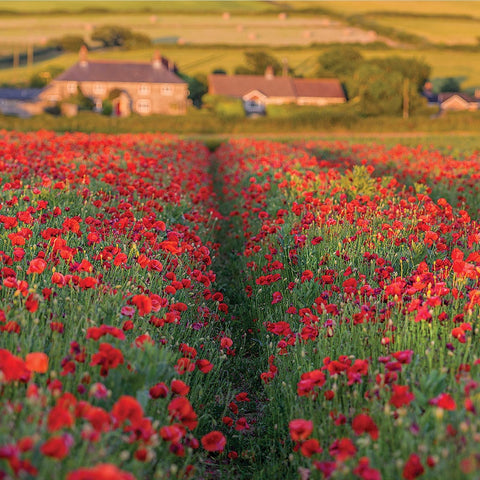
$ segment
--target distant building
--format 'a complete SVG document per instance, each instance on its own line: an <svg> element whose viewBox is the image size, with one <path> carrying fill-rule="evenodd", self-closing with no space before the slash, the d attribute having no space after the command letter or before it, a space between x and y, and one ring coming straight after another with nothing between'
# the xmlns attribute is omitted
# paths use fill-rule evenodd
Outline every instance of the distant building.
<svg viewBox="0 0 480 480"><path fill-rule="evenodd" d="M13 115L21 117L28 117L34 114L42 113L42 106L38 104L38 99L41 89L31 88L0 88L0 113L6 115Z"/></svg>
<svg viewBox="0 0 480 480"><path fill-rule="evenodd" d="M133 112L143 115L157 114L181 115L186 113L188 92L187 83L176 74L174 64L163 58L157 53L152 62L99 61L89 60L87 56L87 50L84 46L80 52L79 62L54 79L39 96L47 105L63 101L68 102L68 98L77 95L79 88L83 95L93 100L97 111L101 111L104 100L109 99L113 102L113 113L119 116L125 116Z"/></svg>
<svg viewBox="0 0 480 480"><path fill-rule="evenodd" d="M264 75L234 75L212 74L208 77L209 94L225 96L242 99L247 113L249 109L260 110L267 105L276 105L289 104L321 106L345 103L346 99L343 89L338 79L329 78L323 79L306 79L294 78L285 75L275 76L272 68L267 68Z"/></svg>
<svg viewBox="0 0 480 480"><path fill-rule="evenodd" d="M469 95L463 93L455 92L451 92L447 93L440 93L438 96L438 101L441 111L450 111L473 110L478 110L480 105L480 100L477 96L473 97Z"/></svg>

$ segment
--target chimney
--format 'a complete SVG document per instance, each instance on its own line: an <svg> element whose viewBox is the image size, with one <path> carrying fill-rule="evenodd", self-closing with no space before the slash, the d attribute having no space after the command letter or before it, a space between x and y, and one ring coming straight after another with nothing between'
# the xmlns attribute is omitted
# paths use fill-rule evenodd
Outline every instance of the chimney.
<svg viewBox="0 0 480 480"><path fill-rule="evenodd" d="M476 88L474 92L474 96L476 100L480 100L480 88Z"/></svg>
<svg viewBox="0 0 480 480"><path fill-rule="evenodd" d="M273 79L274 77L274 70L272 66L270 65L266 67L265 74L265 78L268 79Z"/></svg>
<svg viewBox="0 0 480 480"><path fill-rule="evenodd" d="M87 61L88 50L86 46L84 45L83 44L79 51L79 58L80 66L84 67L87 66L88 62Z"/></svg>
<svg viewBox="0 0 480 480"><path fill-rule="evenodd" d="M172 72L176 71L175 70L175 64L172 60L168 60L168 70Z"/></svg>
<svg viewBox="0 0 480 480"><path fill-rule="evenodd" d="M160 54L159 50L155 50L152 63L154 68L157 69L161 68L163 66L162 62L162 58Z"/></svg>
<svg viewBox="0 0 480 480"><path fill-rule="evenodd" d="M286 77L287 75L288 77L288 59L284 57L282 60L282 76Z"/></svg>

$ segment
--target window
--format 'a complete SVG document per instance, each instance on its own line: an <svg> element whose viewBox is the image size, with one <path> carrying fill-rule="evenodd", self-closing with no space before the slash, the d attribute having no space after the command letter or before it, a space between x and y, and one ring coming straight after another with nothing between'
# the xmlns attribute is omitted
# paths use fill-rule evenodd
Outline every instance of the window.
<svg viewBox="0 0 480 480"><path fill-rule="evenodd" d="M138 94L141 95L149 95L150 93L150 85L146 84L140 84L138 88Z"/></svg>
<svg viewBox="0 0 480 480"><path fill-rule="evenodd" d="M67 92L70 94L76 94L77 92L77 83L75 82L68 82L67 85Z"/></svg>
<svg viewBox="0 0 480 480"><path fill-rule="evenodd" d="M166 96L170 96L173 95L173 90L172 86L168 85L163 85L161 88L161 94Z"/></svg>
<svg viewBox="0 0 480 480"><path fill-rule="evenodd" d="M146 114L150 113L151 109L150 104L150 100L146 99L141 99L137 101L137 112L142 114Z"/></svg>
<svg viewBox="0 0 480 480"><path fill-rule="evenodd" d="M99 83L95 83L93 87L93 90L94 94L101 94L105 93L105 87L104 85Z"/></svg>

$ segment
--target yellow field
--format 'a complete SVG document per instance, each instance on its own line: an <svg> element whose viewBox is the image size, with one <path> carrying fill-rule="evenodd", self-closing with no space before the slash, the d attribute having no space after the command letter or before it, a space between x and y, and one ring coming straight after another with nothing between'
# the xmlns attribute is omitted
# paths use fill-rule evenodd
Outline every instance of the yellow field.
<svg viewBox="0 0 480 480"><path fill-rule="evenodd" d="M398 15L392 16L372 15L371 18L377 23L384 26L391 27L409 33L419 35L434 43L457 44L468 44L473 45L478 43L477 37L480 35L480 19L467 19L457 18L453 20L450 18L443 18L411 17Z"/></svg>
<svg viewBox="0 0 480 480"><path fill-rule="evenodd" d="M316 4L330 10L346 15L355 14L363 14L371 12L380 12L380 11L413 13L420 14L468 15L476 17L480 17L480 2L474 1L417 1L402 0L398 1L336 1L314 2L296 2L297 8L302 4L306 9L309 5Z"/></svg>

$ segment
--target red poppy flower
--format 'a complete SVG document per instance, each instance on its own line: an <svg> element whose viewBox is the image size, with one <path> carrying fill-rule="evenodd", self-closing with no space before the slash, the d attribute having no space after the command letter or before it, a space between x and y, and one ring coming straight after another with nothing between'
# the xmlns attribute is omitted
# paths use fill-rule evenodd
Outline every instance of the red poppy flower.
<svg viewBox="0 0 480 480"><path fill-rule="evenodd" d="M213 431L201 437L201 443L204 449L211 452L219 452L223 451L226 445L226 439L222 433L218 431Z"/></svg>
<svg viewBox="0 0 480 480"><path fill-rule="evenodd" d="M313 422L309 420L300 419L296 419L289 422L289 427L290 435L293 441L299 441L306 440L310 436L313 431Z"/></svg>
<svg viewBox="0 0 480 480"><path fill-rule="evenodd" d="M430 400L429 399L429 404L434 405L445 410L456 410L456 404L454 400L449 394L445 393L441 393L436 397Z"/></svg>
<svg viewBox="0 0 480 480"><path fill-rule="evenodd" d="M378 427L369 415L363 414L359 414L354 418L352 423L352 427L356 435L360 435L363 433L368 433L373 440L377 440L379 435Z"/></svg>
<svg viewBox="0 0 480 480"><path fill-rule="evenodd" d="M214 365L212 363L205 359L200 359L196 361L196 365L201 372L205 374L209 372L213 369Z"/></svg>
<svg viewBox="0 0 480 480"><path fill-rule="evenodd" d="M406 386L396 385L396 384L391 386L393 391L389 401L389 403L397 408L399 408L404 405L409 405L415 398L414 394L410 392L408 385Z"/></svg>
<svg viewBox="0 0 480 480"><path fill-rule="evenodd" d="M330 455L334 457L337 461L343 461L349 458L354 456L356 454L357 450L355 446L352 441L348 438L340 438L342 439L337 439L330 445L329 450Z"/></svg>
<svg viewBox="0 0 480 480"><path fill-rule="evenodd" d="M25 365L27 369L33 372L42 373L47 372L48 368L49 361L48 357L45 353L41 352L33 352L26 355Z"/></svg>
<svg viewBox="0 0 480 480"><path fill-rule="evenodd" d="M414 480L418 477L422 475L425 471L423 466L418 455L412 453L406 463L403 470L402 475L405 480Z"/></svg>
<svg viewBox="0 0 480 480"><path fill-rule="evenodd" d="M118 424L122 424L128 420L133 426L139 423L143 417L143 410L140 404L136 399L132 397L127 395L122 395L113 406L111 411L112 415L116 420Z"/></svg>
<svg viewBox="0 0 480 480"><path fill-rule="evenodd" d="M43 444L40 448L41 453L46 456L61 460L67 456L70 448L73 444L73 437L70 435L61 436L53 437Z"/></svg>
<svg viewBox="0 0 480 480"><path fill-rule="evenodd" d="M81 468L71 472L67 476L67 480L136 480L133 475L120 469L116 466L112 464L101 464L90 468Z"/></svg>
<svg viewBox="0 0 480 480"><path fill-rule="evenodd" d="M317 439L308 439L302 443L300 450L303 456L310 458L313 455L317 453L321 453L323 450L320 445Z"/></svg>
<svg viewBox="0 0 480 480"><path fill-rule="evenodd" d="M30 379L31 373L22 359L13 355L8 351L0 348L0 371L2 374L5 382L11 382L19 380L19 381L26 382Z"/></svg>
<svg viewBox="0 0 480 480"><path fill-rule="evenodd" d="M28 274L41 274L45 269L47 265L46 261L41 258L36 258L32 260L31 260L28 268L26 272Z"/></svg>
<svg viewBox="0 0 480 480"><path fill-rule="evenodd" d="M152 311L152 304L151 300L148 296L144 295L136 295L132 298L131 302L137 307L139 316L143 316L146 315Z"/></svg>
<svg viewBox="0 0 480 480"><path fill-rule="evenodd" d="M53 432L59 430L63 428L68 428L74 426L74 418L70 411L66 408L61 405L57 405L50 410L48 417L47 423L49 432Z"/></svg>

